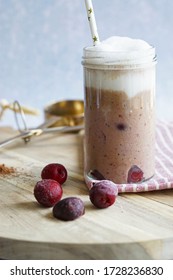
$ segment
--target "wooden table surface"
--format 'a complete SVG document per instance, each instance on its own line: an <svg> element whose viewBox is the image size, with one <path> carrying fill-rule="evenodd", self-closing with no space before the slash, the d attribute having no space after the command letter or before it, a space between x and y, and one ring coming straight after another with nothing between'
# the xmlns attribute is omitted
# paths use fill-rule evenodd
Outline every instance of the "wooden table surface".
<svg viewBox="0 0 173 280"><path fill-rule="evenodd" d="M107 209L96 209L89 200L88 191L83 178L83 133L75 134L48 134L33 138L27 145L21 140L0 149L0 164L3 163L8 166L13 166L16 170L15 174L7 175L0 175L0 258L7 259L173 259L173 190L168 190L143 193L120 194L115 204ZM52 208L43 208L36 202L33 194L33 190L36 182L40 180L40 173L43 167L50 162L58 162L64 164L67 168L69 176L63 187L63 197L72 196L80 197L85 202L85 215L74 221L66 222L55 219L52 214ZM11 129L0 127L0 141L17 133Z"/></svg>

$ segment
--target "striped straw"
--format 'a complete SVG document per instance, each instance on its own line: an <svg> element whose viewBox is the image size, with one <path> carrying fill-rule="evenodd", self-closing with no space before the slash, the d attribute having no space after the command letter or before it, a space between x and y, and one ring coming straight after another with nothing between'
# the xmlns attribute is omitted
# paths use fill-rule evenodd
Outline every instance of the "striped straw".
<svg viewBox="0 0 173 280"><path fill-rule="evenodd" d="M92 0L85 0L85 2L88 18L89 23L90 27L91 34L92 36L93 44L94 46L100 43L99 37L98 33L97 28L95 17L92 3Z"/></svg>

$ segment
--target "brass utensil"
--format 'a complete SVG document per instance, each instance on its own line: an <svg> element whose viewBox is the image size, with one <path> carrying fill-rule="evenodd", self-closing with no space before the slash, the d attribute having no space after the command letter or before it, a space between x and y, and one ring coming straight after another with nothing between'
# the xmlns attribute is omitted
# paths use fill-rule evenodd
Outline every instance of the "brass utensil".
<svg viewBox="0 0 173 280"><path fill-rule="evenodd" d="M84 115L84 104L82 100L66 100L54 103L53 103L45 107L44 111L45 115L45 122L35 128L28 129L27 126L24 113L18 101L15 101L13 105L15 114L16 122L18 129L20 133L13 137L7 139L1 142L0 143L0 148L5 146L20 138L26 143L30 141L31 137L36 136L47 133L59 132L60 133L69 132L73 132L78 131L83 129ZM19 112L24 128L25 129L21 129L17 116L16 112Z"/></svg>
<svg viewBox="0 0 173 280"><path fill-rule="evenodd" d="M45 107L44 110L45 120L52 119L50 118L56 117L55 121L51 126L51 127L54 126L54 127L59 126L72 126L79 125L83 124L84 118L84 102L81 100L65 100L54 103L53 103Z"/></svg>

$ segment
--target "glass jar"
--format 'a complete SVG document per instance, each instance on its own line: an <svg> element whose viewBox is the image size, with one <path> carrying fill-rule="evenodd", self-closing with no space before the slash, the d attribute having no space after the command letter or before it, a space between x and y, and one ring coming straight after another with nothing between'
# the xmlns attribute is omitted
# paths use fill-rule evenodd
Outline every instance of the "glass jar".
<svg viewBox="0 0 173 280"><path fill-rule="evenodd" d="M121 184L141 182L150 178L154 175L155 163L154 150L155 152L155 71L156 59L154 46L146 50L126 52L108 52L102 51L92 52L85 47L82 64L84 69L84 90L85 94L84 101L85 123L84 154L84 172L86 183L90 186L90 181L106 179Z"/></svg>

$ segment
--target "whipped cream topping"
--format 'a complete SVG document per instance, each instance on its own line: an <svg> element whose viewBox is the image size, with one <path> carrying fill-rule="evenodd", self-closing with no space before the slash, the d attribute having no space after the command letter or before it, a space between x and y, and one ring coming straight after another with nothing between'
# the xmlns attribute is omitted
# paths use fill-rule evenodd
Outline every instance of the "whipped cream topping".
<svg viewBox="0 0 173 280"><path fill-rule="evenodd" d="M146 50L152 47L145 41L140 39L134 39L127 37L113 36L99 43L98 45L86 48L87 50L94 51L125 51L123 52Z"/></svg>
<svg viewBox="0 0 173 280"><path fill-rule="evenodd" d="M123 66L126 65L138 64L139 65L144 63L148 63L152 62L155 57L155 49L149 44L145 41L140 39L134 39L127 37L113 36L101 42L95 46L86 47L84 50L83 60L83 64L102 65L112 65L114 64Z"/></svg>
<svg viewBox="0 0 173 280"><path fill-rule="evenodd" d="M155 49L145 41L138 39L132 39L128 37L123 37L113 36L103 41L99 44L95 46L84 48L84 54L82 64L87 68L85 72L85 82L86 86L90 87L99 88L106 90L117 91L122 91L126 93L130 98L141 92L150 90L154 91L155 85L155 70L153 66L156 60L155 53ZM110 71L108 70L123 70L121 71ZM98 69L99 70L107 70L105 71L94 71Z"/></svg>

